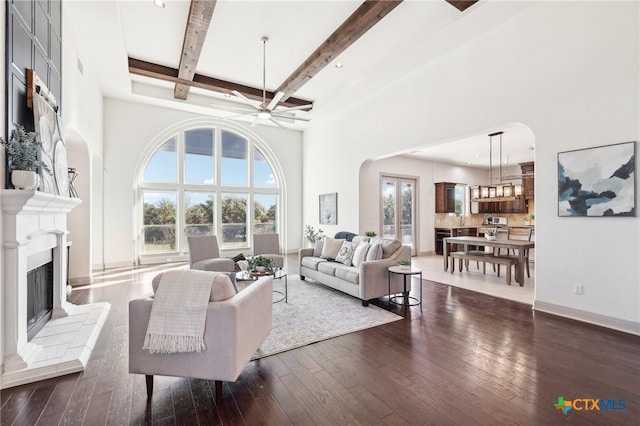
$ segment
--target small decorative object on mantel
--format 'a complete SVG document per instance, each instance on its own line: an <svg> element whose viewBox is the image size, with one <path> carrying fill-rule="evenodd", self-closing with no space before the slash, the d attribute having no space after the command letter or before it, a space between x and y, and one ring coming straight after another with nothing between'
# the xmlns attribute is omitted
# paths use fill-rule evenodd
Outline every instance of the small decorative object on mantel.
<svg viewBox="0 0 640 426"><path fill-rule="evenodd" d="M496 228L487 228L485 231L485 238L490 241L496 240L498 229Z"/></svg>
<svg viewBox="0 0 640 426"><path fill-rule="evenodd" d="M398 261L398 265L400 269L406 270L411 268L411 259L399 259Z"/></svg>
<svg viewBox="0 0 640 426"><path fill-rule="evenodd" d="M12 183L17 189L32 190L37 189L40 183L40 180L37 174L38 167L42 168L45 172L51 174L51 170L41 161L37 157L38 149L42 146L42 142L38 140L38 132L27 132L23 126L18 124L14 124L15 128L12 132L8 142L0 136L0 144L5 147L9 166L12 171L11 176Z"/></svg>
<svg viewBox="0 0 640 426"><path fill-rule="evenodd" d="M75 187L74 182L78 175L78 174L75 168L68 168L69 188L69 196L73 198L79 198L79 195Z"/></svg>

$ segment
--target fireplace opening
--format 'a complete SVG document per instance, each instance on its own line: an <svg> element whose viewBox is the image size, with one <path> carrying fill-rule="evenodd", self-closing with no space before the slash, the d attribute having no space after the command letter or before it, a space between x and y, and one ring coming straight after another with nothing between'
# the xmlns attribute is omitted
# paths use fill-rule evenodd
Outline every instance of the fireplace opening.
<svg viewBox="0 0 640 426"><path fill-rule="evenodd" d="M32 340L50 319L53 308L54 263L52 250L49 250L29 257L28 261L27 284L27 337L28 341Z"/></svg>

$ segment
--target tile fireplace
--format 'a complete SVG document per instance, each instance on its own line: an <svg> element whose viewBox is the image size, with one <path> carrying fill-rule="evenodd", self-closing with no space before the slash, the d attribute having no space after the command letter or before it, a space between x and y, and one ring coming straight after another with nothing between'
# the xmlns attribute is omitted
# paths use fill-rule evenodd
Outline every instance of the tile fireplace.
<svg viewBox="0 0 640 426"><path fill-rule="evenodd" d="M2 332L0 389L83 370L110 309L109 303L98 303L87 305L73 305L67 301L67 214L80 203L80 199L58 196L37 191L21 190L1 190L0 195L3 232L2 257L2 284L4 291L2 303ZM28 297L28 274L44 264L49 264L46 280L52 281L52 286L44 291L45 296L37 295L37 299L44 297L53 300L43 301L50 313L38 319L46 323L34 336L29 336L29 323L35 320L29 317L35 308Z"/></svg>

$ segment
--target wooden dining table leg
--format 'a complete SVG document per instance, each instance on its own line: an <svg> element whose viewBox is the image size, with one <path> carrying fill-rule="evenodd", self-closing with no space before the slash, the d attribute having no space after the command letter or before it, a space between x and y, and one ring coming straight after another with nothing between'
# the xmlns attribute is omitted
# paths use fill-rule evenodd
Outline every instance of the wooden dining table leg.
<svg viewBox="0 0 640 426"><path fill-rule="evenodd" d="M524 251L522 248L518 248L518 265L516 279L520 286L524 286Z"/></svg>

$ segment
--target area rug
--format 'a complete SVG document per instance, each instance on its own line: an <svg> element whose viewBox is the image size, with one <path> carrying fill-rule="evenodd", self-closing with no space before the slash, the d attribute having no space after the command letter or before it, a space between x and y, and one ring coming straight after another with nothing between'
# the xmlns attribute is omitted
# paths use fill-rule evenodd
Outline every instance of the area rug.
<svg viewBox="0 0 640 426"><path fill-rule="evenodd" d="M252 358L254 360L328 339L384 324L402 319L402 317L371 304L367 307L363 307L360 300L312 281L301 281L298 275L290 275L288 279L288 303L282 302L273 304L273 326L269 335ZM284 290L284 280L274 280L274 289ZM250 284L240 281L238 285L240 290ZM275 292L274 301L281 297Z"/></svg>

